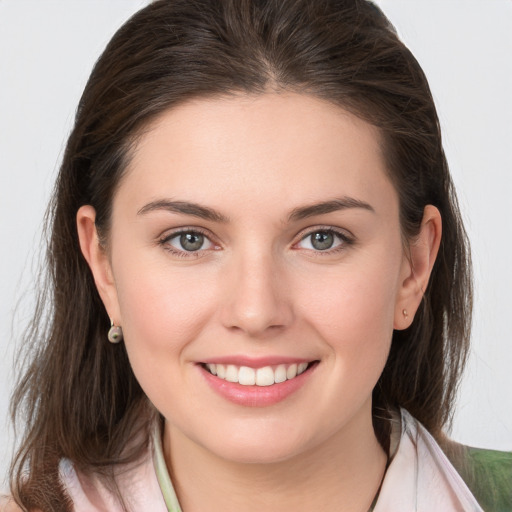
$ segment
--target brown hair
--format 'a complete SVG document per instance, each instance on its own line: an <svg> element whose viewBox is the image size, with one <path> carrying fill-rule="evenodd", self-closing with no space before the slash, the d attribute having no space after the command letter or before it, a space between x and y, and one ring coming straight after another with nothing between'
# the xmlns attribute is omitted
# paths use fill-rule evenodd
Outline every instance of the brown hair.
<svg viewBox="0 0 512 512"><path fill-rule="evenodd" d="M106 342L109 321L88 267L79 249L75 219L78 208L88 203L96 209L97 229L107 240L112 199L137 136L157 115L193 97L286 90L311 94L341 106L381 129L388 172L399 194L401 224L405 241L417 235L425 205L432 204L440 210L443 221L443 238L428 288L410 329L394 332L389 358L374 392L374 427L383 446L387 443L386 411L393 407L405 407L438 438L451 418L456 389L466 357L470 328L472 295L469 250L442 146L438 119L428 84L419 64L397 36L391 24L378 8L364 0L159 0L138 12L116 33L95 66L79 104L74 128L68 141L49 212L48 279L39 296L25 368L12 399L12 414L25 424L25 434L11 468L11 489L17 502L24 507L55 511L70 509L58 485L58 460L67 456L82 470L96 472L108 479L113 465L137 460L147 447L148 429L156 415L132 373L124 346Z"/></svg>

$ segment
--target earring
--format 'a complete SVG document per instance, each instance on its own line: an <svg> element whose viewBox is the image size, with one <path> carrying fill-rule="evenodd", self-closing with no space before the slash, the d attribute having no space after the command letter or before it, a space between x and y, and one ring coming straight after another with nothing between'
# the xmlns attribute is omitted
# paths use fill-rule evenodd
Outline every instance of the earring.
<svg viewBox="0 0 512 512"><path fill-rule="evenodd" d="M111 326L108 332L108 341L114 344L119 343L123 338L123 332L121 327L119 326L115 326L112 320L111 321Z"/></svg>
<svg viewBox="0 0 512 512"><path fill-rule="evenodd" d="M403 316L407 319L408 317L408 313L406 309L403 309L402 314L403 312Z"/></svg>

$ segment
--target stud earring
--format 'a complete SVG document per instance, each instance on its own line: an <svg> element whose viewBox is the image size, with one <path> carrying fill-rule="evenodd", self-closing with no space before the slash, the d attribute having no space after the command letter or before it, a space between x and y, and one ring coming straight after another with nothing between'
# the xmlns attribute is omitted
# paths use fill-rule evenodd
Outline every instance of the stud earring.
<svg viewBox="0 0 512 512"><path fill-rule="evenodd" d="M108 339L110 343L116 344L120 342L123 338L123 332L121 327L119 326L115 326L112 320L111 321L111 326L108 332Z"/></svg>
<svg viewBox="0 0 512 512"><path fill-rule="evenodd" d="M406 309L403 309L402 314L403 312L403 316L407 319L409 315L408 314L408 313Z"/></svg>

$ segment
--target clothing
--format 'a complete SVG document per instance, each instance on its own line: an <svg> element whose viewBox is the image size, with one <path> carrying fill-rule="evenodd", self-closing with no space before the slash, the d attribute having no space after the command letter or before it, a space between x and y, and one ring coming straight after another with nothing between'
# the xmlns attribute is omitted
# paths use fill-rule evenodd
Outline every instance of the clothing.
<svg viewBox="0 0 512 512"><path fill-rule="evenodd" d="M459 445L459 449L454 458L449 456L452 463L469 487L485 511L512 512L512 452L505 452L480 449Z"/></svg>
<svg viewBox="0 0 512 512"><path fill-rule="evenodd" d="M391 460L384 478L374 512L476 512L483 510L461 476L426 429L403 408L397 418L391 440ZM151 453L136 467L125 471L116 470L116 478L123 498L131 511L172 512L182 512L165 464L159 431L153 436ZM479 500L493 508L485 508L486 512L512 512L512 495L508 499L507 494L512 492L512 454L461 447L460 452L471 464L458 464L466 469L466 476L473 486L476 480L480 486ZM122 508L96 476L86 476L77 471L69 460L63 459L60 465L60 476L62 484L72 500L75 512L121 512ZM483 471L490 471L489 477L498 479L498 489L492 479L481 481ZM500 500L492 498L491 490Z"/></svg>

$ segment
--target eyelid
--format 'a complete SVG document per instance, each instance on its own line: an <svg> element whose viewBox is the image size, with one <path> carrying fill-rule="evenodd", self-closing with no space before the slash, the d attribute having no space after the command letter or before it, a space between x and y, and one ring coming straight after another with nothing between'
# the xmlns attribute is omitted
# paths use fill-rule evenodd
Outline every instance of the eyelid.
<svg viewBox="0 0 512 512"><path fill-rule="evenodd" d="M157 243L173 254L183 257L200 257L204 252L221 249L220 244L214 239L216 238L210 231L198 226L182 226L164 232L158 236ZM300 250L297 245L306 238L317 232L327 232L332 233L341 239L342 243L331 249L327 249L323 251L318 250L302 249L307 250L316 254L331 254L346 247L355 243L355 237L350 231L341 228L328 225L318 225L316 226L310 226L301 230L295 237L296 241L292 245L292 249ZM213 248L203 249L196 251L188 251L176 249L176 248L167 243L172 239L185 233L197 233L203 235L213 246Z"/></svg>
<svg viewBox="0 0 512 512"><path fill-rule="evenodd" d="M295 238L299 241L311 234L317 232L321 231L328 232L332 232L338 235L344 239L351 240L355 240L355 236L347 229L334 226L330 225L314 225L303 229L297 234Z"/></svg>
<svg viewBox="0 0 512 512"><path fill-rule="evenodd" d="M187 233L192 232L199 233L211 239L213 236L210 231L198 226L190 225L187 225L178 227L167 229L161 232L158 236L158 240L162 240L171 238L179 234Z"/></svg>
<svg viewBox="0 0 512 512"><path fill-rule="evenodd" d="M160 235L158 236L157 243L162 246L166 250L172 254L182 257L196 258L201 256L207 251L220 249L220 245L215 240L215 238L209 230L196 226L183 226L165 231ZM200 234L206 238L212 245L212 248L202 249L195 251L190 251L180 250L169 244L169 241L185 233L195 233Z"/></svg>
<svg viewBox="0 0 512 512"><path fill-rule="evenodd" d="M292 244L292 248L299 250L296 246L305 239L315 233L322 232L332 233L341 239L342 243L330 249L322 250L324 251L319 250L303 249L301 250L307 250L315 253L316 254L329 254L335 252L355 243L355 239L354 235L345 229L327 225L319 225L317 226L311 226L300 231L296 237L297 240Z"/></svg>

